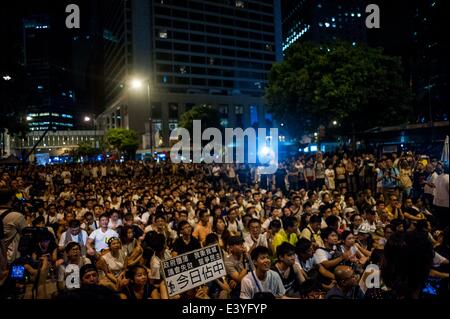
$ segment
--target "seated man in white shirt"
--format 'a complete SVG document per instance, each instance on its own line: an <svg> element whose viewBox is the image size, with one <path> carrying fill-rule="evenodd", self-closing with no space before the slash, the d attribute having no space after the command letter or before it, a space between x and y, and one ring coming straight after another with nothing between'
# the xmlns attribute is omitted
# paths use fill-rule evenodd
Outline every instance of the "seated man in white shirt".
<svg viewBox="0 0 450 319"><path fill-rule="evenodd" d="M270 254L273 255L273 248L271 242L272 237L270 231L268 231L264 234L261 233L262 228L261 223L258 219L252 218L248 223L249 234L244 237L244 245L248 253L249 253L255 248L259 246L263 246L269 248ZM270 244L268 243L270 239Z"/></svg>
<svg viewBox="0 0 450 319"><path fill-rule="evenodd" d="M285 288L279 275L275 271L271 270L271 261L269 257L269 252L268 248L261 246L257 246L251 253L251 258L255 268L251 271L242 279L240 297L242 299L252 299L259 293L270 293L276 298L285 298Z"/></svg>
<svg viewBox="0 0 450 319"><path fill-rule="evenodd" d="M116 231L108 228L109 218L105 213L100 216L100 228L97 229L90 234L87 243L87 255L94 256L100 254L104 250L109 248L107 243L110 238L115 237L119 237Z"/></svg>

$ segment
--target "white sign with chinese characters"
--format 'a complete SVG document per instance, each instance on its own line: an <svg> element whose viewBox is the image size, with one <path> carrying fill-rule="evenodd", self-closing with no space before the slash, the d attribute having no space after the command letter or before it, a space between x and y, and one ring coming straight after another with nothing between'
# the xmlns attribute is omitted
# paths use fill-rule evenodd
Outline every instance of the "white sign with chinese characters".
<svg viewBox="0 0 450 319"><path fill-rule="evenodd" d="M218 245L214 245L180 255L162 262L164 277L170 297L184 292L222 277L226 275L225 265L222 257L221 250Z"/></svg>

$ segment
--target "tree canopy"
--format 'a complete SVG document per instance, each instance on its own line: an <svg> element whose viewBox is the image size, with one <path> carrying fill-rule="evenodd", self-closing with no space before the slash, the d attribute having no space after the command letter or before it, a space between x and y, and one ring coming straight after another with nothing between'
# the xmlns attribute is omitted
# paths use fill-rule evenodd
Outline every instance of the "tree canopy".
<svg viewBox="0 0 450 319"><path fill-rule="evenodd" d="M132 158L139 146L138 138L138 134L134 130L130 130L121 128L114 128L108 130L106 134L106 140L109 145L117 151L124 152L128 158Z"/></svg>
<svg viewBox="0 0 450 319"><path fill-rule="evenodd" d="M368 129L375 126L399 124L407 122L411 111L410 103L411 99L411 92L402 77L402 67L400 58L384 55L381 49L370 48L366 46L356 46L343 42L321 46L311 43L298 43L288 50L284 61L273 66L269 75L269 82L266 92L269 110L277 120L283 123L292 137L299 137L306 133L316 132L319 126L330 127L335 120L343 133Z"/></svg>
<svg viewBox="0 0 450 319"><path fill-rule="evenodd" d="M200 105L202 106L195 106L188 111L183 113L180 119L179 126L185 128L190 132L192 137L193 124L193 120L201 120L202 130L212 127L222 130L223 128L221 124L220 117L220 113L216 109Z"/></svg>

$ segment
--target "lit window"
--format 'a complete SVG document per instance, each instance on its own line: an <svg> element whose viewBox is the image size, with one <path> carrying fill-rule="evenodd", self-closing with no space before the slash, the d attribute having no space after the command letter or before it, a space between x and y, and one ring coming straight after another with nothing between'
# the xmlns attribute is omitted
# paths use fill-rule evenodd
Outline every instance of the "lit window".
<svg viewBox="0 0 450 319"><path fill-rule="evenodd" d="M245 6L244 1L240 0L236 0L235 2L235 6L238 8L244 8Z"/></svg>
<svg viewBox="0 0 450 319"><path fill-rule="evenodd" d="M159 38L166 39L168 38L168 34L167 30L161 30L159 33Z"/></svg>

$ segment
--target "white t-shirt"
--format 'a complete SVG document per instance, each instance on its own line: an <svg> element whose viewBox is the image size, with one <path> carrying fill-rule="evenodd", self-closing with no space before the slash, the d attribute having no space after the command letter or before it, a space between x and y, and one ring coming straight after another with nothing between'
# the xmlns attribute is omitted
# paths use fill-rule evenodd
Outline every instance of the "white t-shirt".
<svg viewBox="0 0 450 319"><path fill-rule="evenodd" d="M244 245L248 253L250 250L253 246L255 243L250 234L244 237ZM260 234L255 247L259 246L263 246L268 248L267 238L264 234Z"/></svg>
<svg viewBox="0 0 450 319"><path fill-rule="evenodd" d="M285 295L285 289L279 274L272 270L269 270L266 274L266 278L262 281L256 277L256 273L249 273L241 280L241 286L240 299L252 299L256 293L261 292L268 292L272 293L276 297L281 297Z"/></svg>
<svg viewBox="0 0 450 319"><path fill-rule="evenodd" d="M101 250L109 248L107 243L110 238L115 237L119 237L117 232L113 230L108 228L104 233L101 228L99 228L92 232L89 236L90 239L94 240L94 245L95 249L97 252L101 252Z"/></svg>
<svg viewBox="0 0 450 319"><path fill-rule="evenodd" d="M332 252L329 251L324 249L318 248L314 254L314 257L316 264L320 264L325 261L327 261L333 259L333 255Z"/></svg>
<svg viewBox="0 0 450 319"><path fill-rule="evenodd" d="M444 207L449 207L449 175L447 174L441 174L436 177L434 181L435 186L433 194L434 196L433 203L435 206Z"/></svg>

